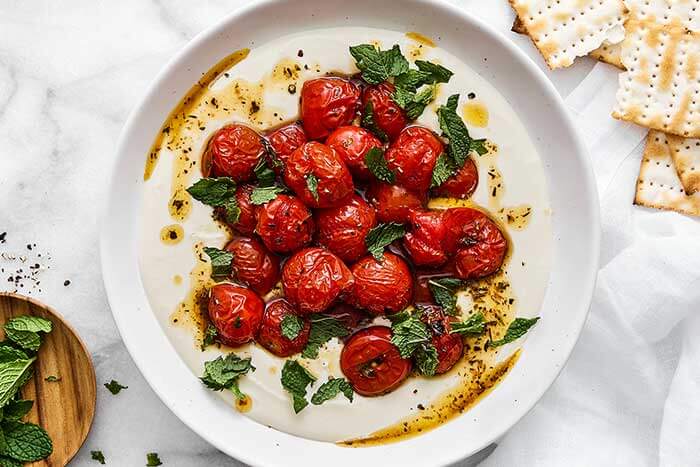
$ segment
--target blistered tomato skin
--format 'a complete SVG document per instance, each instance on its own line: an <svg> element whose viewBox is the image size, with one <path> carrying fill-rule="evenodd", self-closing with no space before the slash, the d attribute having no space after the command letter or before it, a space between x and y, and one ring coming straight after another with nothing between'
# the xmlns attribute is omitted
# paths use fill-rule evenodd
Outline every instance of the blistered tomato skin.
<svg viewBox="0 0 700 467"><path fill-rule="evenodd" d="M454 265L457 277L464 279L478 279L489 275L499 270L504 260L508 247L506 238L496 224L483 212L469 208L454 208L446 211L445 216L446 234L444 246L450 253L454 253Z"/></svg>
<svg viewBox="0 0 700 467"><path fill-rule="evenodd" d="M438 267L446 263L448 259L448 255L443 245L446 232L446 227L444 221L444 211L430 210L420 210L411 212L409 230L405 236L403 242L404 247L416 266L431 267Z"/></svg>
<svg viewBox="0 0 700 467"><path fill-rule="evenodd" d="M430 130L419 126L412 126L404 129L390 146L385 155L388 167L396 174L396 183L409 190L420 192L426 192L431 185L432 175L437 159L444 149L442 141Z"/></svg>
<svg viewBox="0 0 700 467"><path fill-rule="evenodd" d="M365 157L368 151L373 148L382 148L382 142L371 133L363 128L355 126L344 126L335 130L326 140L326 145L335 150L348 167L352 175L362 180L368 180L371 174L365 163Z"/></svg>
<svg viewBox="0 0 700 467"><path fill-rule="evenodd" d="M395 139L408 123L405 111L396 104L391 97L395 90L394 85L388 82L385 82L375 86L368 86L364 91L362 97L362 107L363 113L368 102L371 102L373 111L374 119L378 127L386 133L390 140Z"/></svg>
<svg viewBox="0 0 700 467"><path fill-rule="evenodd" d="M289 258L283 267L282 280L285 296L301 315L322 312L332 305L335 301L344 298L349 292L354 282L352 274L345 264L334 254L323 248L314 247L301 250Z"/></svg>
<svg viewBox="0 0 700 467"><path fill-rule="evenodd" d="M286 125L275 130L267 136L268 141L279 158L285 165L293 152L307 141L306 135L301 125L294 123L292 124Z"/></svg>
<svg viewBox="0 0 700 467"><path fill-rule="evenodd" d="M467 199L473 194L477 187L478 183L478 171L476 165L472 159L468 158L462 168L452 177L447 180L441 185L432 191L436 196L463 199Z"/></svg>
<svg viewBox="0 0 700 467"><path fill-rule="evenodd" d="M254 238L246 237L235 237L226 245L225 249L233 254L232 265L232 272L233 276L236 280L244 283L257 293L264 296L271 291L280 278L279 262L278 258L267 249L264 245Z"/></svg>
<svg viewBox="0 0 700 467"><path fill-rule="evenodd" d="M314 224L311 212L297 197L286 195L278 195L274 200L259 208L257 212L257 218L256 231L268 249L278 253L288 253L296 250L311 242L314 230Z"/></svg>
<svg viewBox="0 0 700 467"><path fill-rule="evenodd" d="M459 361L463 354L464 343L461 336L451 333L451 322L456 319L446 315L440 307L436 306L427 306L423 308L421 320L428 325L431 335L431 342L437 351L438 363L435 373L442 374L448 371Z"/></svg>
<svg viewBox="0 0 700 467"><path fill-rule="evenodd" d="M283 320L287 316L296 314L294 309L285 299L278 299L268 304L263 316L262 323L256 339L259 344L276 356L284 358L298 353L302 351L308 342L310 331L310 324L308 320L302 318L304 323L303 327L295 339L290 339L283 335L281 325Z"/></svg>
<svg viewBox="0 0 700 467"><path fill-rule="evenodd" d="M380 182L376 182L371 185L367 192L367 198L376 209L378 221L383 223L390 222L404 223L409 221L412 210L420 209L426 204L427 200L425 196L408 190L402 187L396 185L392 185Z"/></svg>
<svg viewBox="0 0 700 467"><path fill-rule="evenodd" d="M251 203L250 196L255 186L246 184L237 186L235 194L237 204L240 209L240 213L238 221L232 224L226 222L232 230L238 234L250 236L254 233L257 221L256 218L257 207ZM225 211L218 207L219 216L225 221Z"/></svg>
<svg viewBox="0 0 700 467"><path fill-rule="evenodd" d="M412 367L411 359L401 358L398 349L391 342L391 329L385 326L372 326L363 329L352 335L343 348L340 359L341 370L352 386L356 393L369 397L383 395L397 388L408 376Z"/></svg>
<svg viewBox="0 0 700 467"><path fill-rule="evenodd" d="M388 313L394 313L402 310L411 302L413 295L413 280L412 275L405 261L395 254L385 252L383 261L378 261L371 256L367 256L353 265L351 269L355 282L347 301L352 305L376 315L382 315Z"/></svg>
<svg viewBox="0 0 700 467"><path fill-rule="evenodd" d="M244 182L254 179L254 168L265 151L260 136L252 129L246 126L238 124L232 124L223 127L215 132L209 141L203 160L207 161L202 166L210 165L210 174L215 177L230 177L237 182Z"/></svg>
<svg viewBox="0 0 700 467"><path fill-rule="evenodd" d="M347 125L352 122L359 109L360 101L360 89L356 84L349 80L341 78L325 77L305 81L301 93L301 117L307 137L312 140L320 140L326 138L332 131L341 126Z"/></svg>
<svg viewBox="0 0 700 467"><path fill-rule="evenodd" d="M250 289L229 283L220 283L211 288L208 309L209 318L218 331L218 338L223 344L231 346L239 346L253 340L259 329L262 321L264 306L262 299Z"/></svg>
<svg viewBox="0 0 700 467"><path fill-rule="evenodd" d="M347 167L340 157L334 150L323 144L312 141L304 144L291 155L285 168L284 175L285 182L307 206L315 208L328 208L342 204L354 191L354 186L352 177ZM309 190L308 179L311 175L317 179L317 197Z"/></svg>
<svg viewBox="0 0 700 467"><path fill-rule="evenodd" d="M318 242L346 262L353 262L367 254L367 248L364 239L371 229L377 225L374 208L367 204L360 196L353 194L345 204L337 207L318 210L315 217L318 234Z"/></svg>

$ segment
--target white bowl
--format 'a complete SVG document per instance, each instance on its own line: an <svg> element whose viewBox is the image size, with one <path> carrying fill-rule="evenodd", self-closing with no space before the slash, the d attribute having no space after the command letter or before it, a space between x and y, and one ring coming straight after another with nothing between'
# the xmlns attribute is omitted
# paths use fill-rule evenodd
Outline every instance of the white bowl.
<svg viewBox="0 0 700 467"><path fill-rule="evenodd" d="M599 252L599 218L597 194L586 153L560 97L540 69L515 46L490 27L456 7L440 1L416 0L393 2L370 0L261 1L236 11L189 43L162 71L126 123L119 142L107 206L101 232L101 253L104 281L114 317L129 352L148 382L168 407L191 428L222 451L249 464L270 466L373 465L380 459L388 465L444 465L472 455L499 438L534 406L562 369L585 323L596 276ZM305 439L271 429L235 412L220 398L207 391L179 357L151 311L141 280L137 260L138 228L145 158L156 133L173 107L203 72L232 51L261 44L279 36L305 30L350 25L419 32L439 39L439 46L450 52L490 81L518 112L543 161L553 212L554 259L540 321L523 344L522 356L510 374L488 396L466 414L426 434L402 442L369 448L343 448L332 444Z"/></svg>

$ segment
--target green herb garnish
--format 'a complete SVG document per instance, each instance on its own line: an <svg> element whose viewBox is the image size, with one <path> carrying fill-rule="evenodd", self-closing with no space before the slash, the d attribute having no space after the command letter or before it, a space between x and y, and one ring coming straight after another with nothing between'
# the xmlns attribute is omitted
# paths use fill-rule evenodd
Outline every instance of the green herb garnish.
<svg viewBox="0 0 700 467"><path fill-rule="evenodd" d="M450 156L443 152L438 158L433 170L431 183L430 187L433 188L440 186L455 174L456 170L456 165Z"/></svg>
<svg viewBox="0 0 700 467"><path fill-rule="evenodd" d="M251 358L242 359L233 353L229 353L225 358L220 356L214 360L206 362L204 365L205 369L204 374L200 379L205 386L215 391L230 390L238 400L243 399L247 396L240 391L238 384L239 378L251 371L255 371L255 367L251 363Z"/></svg>
<svg viewBox="0 0 700 467"><path fill-rule="evenodd" d="M41 344L41 338L38 332L46 333L50 332L52 328L51 321L35 316L20 316L11 319L5 323L4 328L7 338L21 348L32 351L37 351Z"/></svg>
<svg viewBox="0 0 700 467"><path fill-rule="evenodd" d="M540 318L538 316L534 318L516 318L509 326L503 338L501 339L489 342L489 346L496 347L512 342L523 336Z"/></svg>
<svg viewBox="0 0 700 467"><path fill-rule="evenodd" d="M332 316L321 314L316 314L311 316L310 321L310 333L308 342L302 353L302 357L310 359L317 359L320 347L333 338L341 338L347 336L350 332L342 321Z"/></svg>
<svg viewBox="0 0 700 467"><path fill-rule="evenodd" d="M212 247L205 247L203 250L210 260L212 273L211 274L212 279L217 281L226 279L231 275L232 269L233 254L231 252Z"/></svg>
<svg viewBox="0 0 700 467"><path fill-rule="evenodd" d="M104 383L104 385L113 395L117 395L119 393L124 389L128 389L128 386L124 386L119 383L115 380L112 380L108 383Z"/></svg>
<svg viewBox="0 0 700 467"><path fill-rule="evenodd" d="M427 376L433 376L438 363L437 356L437 351L431 341L431 334L426 324L421 321L418 315L405 311L391 317L392 325L392 334L391 341L397 348L402 358L414 358L417 367L420 373Z"/></svg>
<svg viewBox="0 0 700 467"><path fill-rule="evenodd" d="M320 405L325 402L334 398L341 393L351 402L353 401L354 393L352 386L343 378L330 378L329 380L321 385L311 399L311 403L315 405Z"/></svg>
<svg viewBox="0 0 700 467"><path fill-rule="evenodd" d="M224 211L224 216L227 222L232 223L237 223L240 215L240 209L235 198L236 184L230 177L219 177L217 178L203 178L198 181L187 189L188 193L197 200L212 207L221 207Z"/></svg>
<svg viewBox="0 0 700 467"><path fill-rule="evenodd" d="M104 455L101 451L98 450L94 451L90 451L91 456L92 460L94 460L98 462L103 465L106 464Z"/></svg>
<svg viewBox="0 0 700 467"><path fill-rule="evenodd" d="M388 137L386 133L379 127L374 118L374 111L372 102L368 100L366 104L362 113L361 122L361 126L375 135L380 141L384 142L388 142Z"/></svg>
<svg viewBox="0 0 700 467"><path fill-rule="evenodd" d="M472 150L480 154L484 154L486 150L484 146L484 140L476 140L472 139L461 117L457 114L457 110L459 95L455 94L449 97L445 105L439 107L437 111L439 124L444 136L448 138L449 142L447 148L447 152L459 169L463 166Z"/></svg>
<svg viewBox="0 0 700 467"><path fill-rule="evenodd" d="M4 455L21 462L32 462L46 458L52 453L53 449L52 441L44 429L34 424L17 422L3 422L2 429L4 436L5 444Z"/></svg>
<svg viewBox="0 0 700 467"><path fill-rule="evenodd" d="M293 406L295 413L298 413L308 405L306 398L306 389L308 385L313 383L316 379L309 371L295 360L287 360L281 372L281 383L284 389L291 394L293 401Z"/></svg>
<svg viewBox="0 0 700 467"><path fill-rule="evenodd" d="M389 168L382 149L377 147L373 147L365 154L365 162L370 172L379 180L391 184L395 182L395 173Z"/></svg>
<svg viewBox="0 0 700 467"><path fill-rule="evenodd" d="M318 178L313 174L307 174L305 177L307 187L314 199L317 203L319 199L318 188Z"/></svg>
<svg viewBox="0 0 700 467"><path fill-rule="evenodd" d="M450 315L455 315L457 311L457 298L456 294L459 289L465 285L464 281L456 278L442 278L438 279L430 279L428 282L429 289L436 303L443 308L444 312Z"/></svg>
<svg viewBox="0 0 700 467"><path fill-rule="evenodd" d="M384 248L396 240L402 238L406 232L403 224L391 222L379 225L369 231L365 238L365 243L370 254L378 261L382 261L383 259Z"/></svg>
<svg viewBox="0 0 700 467"><path fill-rule="evenodd" d="M147 456L147 462L146 466L149 467L156 467L162 465L162 463L159 457L158 453L147 453L146 458Z"/></svg>
<svg viewBox="0 0 700 467"><path fill-rule="evenodd" d="M61 381L61 378L54 375L51 375L45 378L46 383L47 382L57 382Z"/></svg>
<svg viewBox="0 0 700 467"><path fill-rule="evenodd" d="M468 317L464 322L455 322L451 323L451 333L459 334L463 336L476 335L482 334L486 328L484 316L480 311Z"/></svg>
<svg viewBox="0 0 700 467"><path fill-rule="evenodd" d="M363 44L349 47L351 54L356 61L356 65L361 71L361 76L363 80L370 84L379 84L385 81L390 77L397 76L404 72L408 71L409 65L406 59L402 54L398 45L394 45L391 49L383 51L371 44Z"/></svg>
<svg viewBox="0 0 700 467"><path fill-rule="evenodd" d="M304 325L303 319L296 315L292 314L287 314L282 320L280 324L281 330L282 335L288 339L293 340L297 338L303 329Z"/></svg>
<svg viewBox="0 0 700 467"><path fill-rule="evenodd" d="M205 330L204 330L201 347L201 350L204 351L206 347L213 344L218 334L217 328L213 324L208 324Z"/></svg>
<svg viewBox="0 0 700 467"><path fill-rule="evenodd" d="M276 175L273 169L269 166L265 157L261 157L255 167L254 170L255 175L258 182L259 186L265 187L273 185L275 182Z"/></svg>
<svg viewBox="0 0 700 467"><path fill-rule="evenodd" d="M251 193L250 200L253 205L260 205L265 204L275 199L277 195L286 191L286 188L276 185L266 187L255 187Z"/></svg>

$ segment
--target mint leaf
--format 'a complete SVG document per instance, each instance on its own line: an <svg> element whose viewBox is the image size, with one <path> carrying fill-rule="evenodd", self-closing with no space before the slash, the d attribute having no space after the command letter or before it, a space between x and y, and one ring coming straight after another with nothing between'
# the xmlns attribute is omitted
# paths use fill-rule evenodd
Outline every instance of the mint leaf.
<svg viewBox="0 0 700 467"><path fill-rule="evenodd" d="M246 397L240 390L238 386L238 379L250 371L254 371L255 367L251 363L251 358L242 359L232 352L224 357L220 356L214 360L209 361L204 363L205 369L204 375L200 379L205 386L215 391L230 390L239 400Z"/></svg>
<svg viewBox="0 0 700 467"><path fill-rule="evenodd" d="M451 323L451 333L455 333L464 336L475 335L482 334L485 330L485 320L483 315L480 311L468 317L466 321L462 322L455 322Z"/></svg>
<svg viewBox="0 0 700 467"><path fill-rule="evenodd" d="M210 259L212 273L211 278L217 281L228 278L231 274L232 268L233 254L230 252L211 247L206 247L202 250Z"/></svg>
<svg viewBox="0 0 700 467"><path fill-rule="evenodd" d="M14 348L8 345L2 345L0 348L0 364L11 361L24 359L25 360L29 358L27 354L20 350Z"/></svg>
<svg viewBox="0 0 700 467"><path fill-rule="evenodd" d="M31 375L33 370L32 366L35 359L34 357L28 359L11 361L0 364L0 407L4 407L15 395L20 387L24 384Z"/></svg>
<svg viewBox="0 0 700 467"><path fill-rule="evenodd" d="M388 141L388 137L386 133L379 127L374 118L374 113L373 106L372 102L368 100L366 104L362 113L361 120L361 126L366 129L372 133L381 141L385 143Z"/></svg>
<svg viewBox="0 0 700 467"><path fill-rule="evenodd" d="M440 186L455 174L456 168L455 164L451 157L447 153L442 153L438 158L434 167L430 187L433 188Z"/></svg>
<svg viewBox="0 0 700 467"><path fill-rule="evenodd" d="M293 314L287 314L282 320L280 324L281 330L282 335L288 339L293 340L297 338L302 330L304 326L304 322L302 318Z"/></svg>
<svg viewBox="0 0 700 467"><path fill-rule="evenodd" d="M427 343L431 340L431 335L426 325L415 315L407 314L404 319L392 321L392 334L391 341L397 347L402 358L410 358L418 348Z"/></svg>
<svg viewBox="0 0 700 467"><path fill-rule="evenodd" d="M24 464L21 462L4 456L0 456L0 467L22 467ZM2 435L3 442L2 443L3 448L4 446L4 435Z"/></svg>
<svg viewBox="0 0 700 467"><path fill-rule="evenodd" d="M206 347L213 344L218 334L217 328L211 324L208 324L205 330L204 330L202 342L201 346L201 350L204 351Z"/></svg>
<svg viewBox="0 0 700 467"><path fill-rule="evenodd" d="M454 278L441 278L439 279L430 279L428 282L428 286L435 301L438 305L442 307L445 312L450 315L455 315L457 310L456 308L457 302L456 292L465 285L464 281Z"/></svg>
<svg viewBox="0 0 700 467"><path fill-rule="evenodd" d="M269 166L266 157L261 157L258 161L254 169L254 172L259 185L259 186L266 187L274 185L275 181L276 175L273 169Z"/></svg>
<svg viewBox="0 0 700 467"><path fill-rule="evenodd" d="M438 108L437 112L439 124L444 136L448 138L449 142L447 149L449 155L460 169L463 166L472 150L486 150L483 146L483 140L474 141L470 136L466 126L460 116L456 113L459 97L458 93L449 97L445 105Z"/></svg>
<svg viewBox="0 0 700 467"><path fill-rule="evenodd" d="M414 95L404 108L406 115L409 120L415 120L422 114L425 108L434 98L434 93L435 89L434 86L430 86Z"/></svg>
<svg viewBox="0 0 700 467"><path fill-rule="evenodd" d="M37 351L41 344L41 338L38 333L31 331L24 331L11 328L5 328L5 334L8 339L24 349L32 351Z"/></svg>
<svg viewBox="0 0 700 467"><path fill-rule="evenodd" d="M347 336L350 332L341 320L331 316L322 314L316 314L311 316L310 321L310 331L309 340L302 353L302 357L310 359L317 359L320 347L333 338L341 338Z"/></svg>
<svg viewBox="0 0 700 467"><path fill-rule="evenodd" d="M381 224L369 231L365 238L365 243L370 254L378 261L383 261L383 256L384 248L389 245L394 241L403 237L406 233L403 224L391 222L393 223L389 223Z"/></svg>
<svg viewBox="0 0 700 467"><path fill-rule="evenodd" d="M534 318L516 318L509 326L503 338L495 341L490 341L489 345L494 347L503 345L514 341L521 337L541 318L536 317Z"/></svg>
<svg viewBox="0 0 700 467"><path fill-rule="evenodd" d="M414 355L414 360L419 371L422 375L429 376L434 376L438 365L438 355L437 350L431 342L425 342L416 348Z"/></svg>
<svg viewBox="0 0 700 467"><path fill-rule="evenodd" d="M11 318L4 326L5 330L10 329L19 331L40 332L49 333L52 329L52 325L51 321L40 317L25 315Z"/></svg>
<svg viewBox="0 0 700 467"><path fill-rule="evenodd" d="M212 207L224 206L229 200L235 196L236 184L230 177L219 177L217 178L203 178L198 181L187 189L188 193L197 200Z"/></svg>
<svg viewBox="0 0 700 467"><path fill-rule="evenodd" d="M327 382L323 383L312 397L310 402L315 405L320 405L326 401L334 398L342 392L345 397L351 402L353 401L354 393L352 386L343 378L330 378Z"/></svg>
<svg viewBox="0 0 700 467"><path fill-rule="evenodd" d="M312 174L307 174L305 177L307 187L311 193L314 199L317 201L319 200L318 189L318 180L316 176Z"/></svg>
<svg viewBox="0 0 700 467"><path fill-rule="evenodd" d="M52 442L45 430L35 424L27 423L9 422L3 424L3 428L6 444L6 448L4 454L14 459L24 462L31 462L46 458L52 453L53 449Z"/></svg>
<svg viewBox="0 0 700 467"><path fill-rule="evenodd" d="M90 451L91 456L92 460L94 460L104 465L106 462L105 463L105 458L102 452L102 451L97 450L99 451Z"/></svg>
<svg viewBox="0 0 700 467"><path fill-rule="evenodd" d="M61 378L57 376L53 375L51 375L43 379L47 382L57 382L61 381Z"/></svg>
<svg viewBox="0 0 700 467"><path fill-rule="evenodd" d="M128 389L128 386L124 386L119 383L115 380L112 380L108 383L104 383L104 385L113 395L117 395L119 393L124 389Z"/></svg>
<svg viewBox="0 0 700 467"><path fill-rule="evenodd" d="M485 145L486 139L472 139L471 142L470 149L478 153L479 155L483 155L487 153L489 151L488 150Z"/></svg>
<svg viewBox="0 0 700 467"><path fill-rule="evenodd" d="M357 68L361 70L361 75L363 80L370 84L379 84L391 77L399 75L407 71L409 66L408 62L402 54L398 45L394 45L390 50L383 51L370 44L363 44L349 47L351 54L356 61Z"/></svg>
<svg viewBox="0 0 700 467"><path fill-rule="evenodd" d="M425 84L429 84L433 82L431 73L424 71L410 69L410 70L395 77L394 82L395 89L401 89L408 93L415 93L419 87Z"/></svg>
<svg viewBox="0 0 700 467"><path fill-rule="evenodd" d="M241 214L241 210L235 197L232 197L222 206L224 210L224 215L226 222L230 224L234 224L238 222Z"/></svg>
<svg viewBox="0 0 700 467"><path fill-rule="evenodd" d="M261 205L269 202L275 199L277 195L286 191L285 188L275 185L274 186L264 187L256 187L251 193L250 199L253 205Z"/></svg>
<svg viewBox="0 0 700 467"><path fill-rule="evenodd" d="M377 147L373 147L365 154L365 162L370 172L379 180L391 184L393 184L395 180L395 175L389 168L382 149Z"/></svg>
<svg viewBox="0 0 700 467"><path fill-rule="evenodd" d="M416 60L415 64L421 72L428 74L430 76L429 80L425 80L425 84L446 83L450 80L454 73L448 69L442 66L428 61Z"/></svg>
<svg viewBox="0 0 700 467"><path fill-rule="evenodd" d="M10 401L3 409L3 421L19 421L30 411L33 406L34 402L31 400L24 400L20 399Z"/></svg>
<svg viewBox="0 0 700 467"><path fill-rule="evenodd" d="M159 457L158 453L147 453L147 462L146 466L149 467L156 467L162 465L162 463Z"/></svg>
<svg viewBox="0 0 700 467"><path fill-rule="evenodd" d="M309 371L295 360L287 360L281 372L281 383L284 389L292 395L293 401L293 406L295 413L298 413L308 405L306 398L306 388L309 384L313 384L316 379Z"/></svg>

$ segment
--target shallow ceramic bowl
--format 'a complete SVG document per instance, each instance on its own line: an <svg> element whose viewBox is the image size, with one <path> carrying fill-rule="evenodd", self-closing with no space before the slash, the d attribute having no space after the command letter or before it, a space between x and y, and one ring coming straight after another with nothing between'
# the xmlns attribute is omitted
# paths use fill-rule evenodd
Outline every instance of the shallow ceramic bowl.
<svg viewBox="0 0 700 467"><path fill-rule="evenodd" d="M183 422L222 451L249 464L271 466L326 466L330 459L335 467L375 464L378 459L391 459L390 465L445 465L474 454L499 438L531 409L557 377L576 342L587 315L597 269L599 246L599 219L597 195L586 153L560 98L543 73L515 46L488 26L457 7L439 1L404 0L399 3L373 0L310 0L304 1L261 1L227 16L223 21L196 37L165 67L131 115L121 135L101 235L101 251L104 280L113 314L130 354L156 393ZM148 150L167 115L193 83L216 62L234 50L253 47L283 35L310 29L341 26L360 26L419 32L439 40L439 46L458 57L495 86L518 112L542 158L553 211L554 260L540 321L524 342L522 356L512 371L495 390L465 415L417 438L373 448L344 448L283 433L257 423L231 409L223 400L205 389L174 350L151 310L141 281L136 258L143 186L143 169Z"/></svg>

